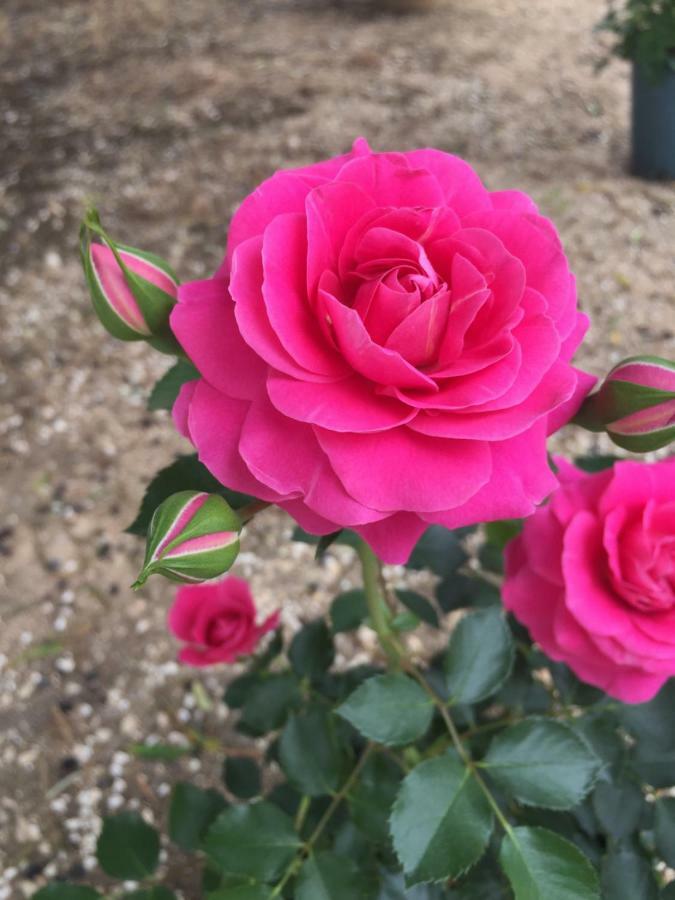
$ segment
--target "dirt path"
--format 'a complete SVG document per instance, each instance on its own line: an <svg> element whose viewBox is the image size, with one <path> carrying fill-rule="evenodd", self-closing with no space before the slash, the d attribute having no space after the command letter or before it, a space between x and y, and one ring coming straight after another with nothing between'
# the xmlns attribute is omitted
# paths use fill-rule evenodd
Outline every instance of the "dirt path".
<svg viewBox="0 0 675 900"><path fill-rule="evenodd" d="M651 185L626 178L627 70L617 63L596 78L592 70L598 46L591 27L602 12L602 0L442 0L432 13L401 17L380 14L358 2L258 0L62 0L46 14L43 0L5 0L0 17L0 307L3 367L0 373L0 593L0 855L0 899L28 896L46 874L84 875L79 859L89 866L100 812L133 804L158 818L169 781L200 762L163 764L133 761L123 752L131 742L152 736L180 742L187 727L227 735L227 728L214 712L200 709L191 690L192 673L178 670L163 624L168 592L156 584L137 597L127 589L140 559L139 544L122 535L148 476L182 447L163 414L144 411L147 389L167 363L141 348L108 341L89 312L76 257L77 222L87 201L96 201L112 234L167 256L184 279L209 272L219 261L231 212L243 195L275 167L305 163L343 150L361 133L379 150L431 145L466 156L490 186L528 189L560 228L594 326L581 361L597 373L631 350L675 355L674 185ZM261 524L239 563L266 609L282 603L289 630L349 577L349 551L315 568L307 549L287 544L287 523L274 516ZM300 559L313 584L309 602L294 581ZM218 696L222 674L199 676L210 696ZM189 886L191 876L172 858L174 885ZM201 778L217 777L205 761Z"/></svg>

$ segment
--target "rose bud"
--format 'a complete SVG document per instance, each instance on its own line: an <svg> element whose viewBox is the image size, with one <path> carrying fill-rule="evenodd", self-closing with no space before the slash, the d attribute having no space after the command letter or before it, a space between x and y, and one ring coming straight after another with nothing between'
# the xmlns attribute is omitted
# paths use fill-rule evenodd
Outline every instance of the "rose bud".
<svg viewBox="0 0 675 900"><path fill-rule="evenodd" d="M647 452L667 446L675 437L675 363L657 357L645 356L626 359L611 370L598 390L586 400L576 418L576 423L592 431L605 431L616 444L627 450L635 452Z"/></svg>
<svg viewBox="0 0 675 900"><path fill-rule="evenodd" d="M219 577L230 569L239 551L239 533L243 523L223 498L218 495L192 491L183 491L170 496L156 509L149 526L145 559L142 571L133 587L141 587L151 574L161 574L173 581L188 583L198 583Z"/></svg>
<svg viewBox="0 0 675 900"><path fill-rule="evenodd" d="M202 585L185 586L179 589L168 615L168 625L173 634L186 645L179 652L179 661L184 664L199 667L220 663L234 663L239 657L251 654L263 636L278 627L280 614L277 610L259 624L256 622L257 610L247 582L233 575L214 582Z"/></svg>
<svg viewBox="0 0 675 900"><path fill-rule="evenodd" d="M83 227L82 259L85 275L95 311L103 325L113 336L125 341L146 340L161 352L176 353L179 349L169 327L169 317L177 298L178 288L177 278L164 260L147 252L119 244L111 240L100 226L96 214L90 214ZM92 234L100 238L101 243L91 242Z"/></svg>

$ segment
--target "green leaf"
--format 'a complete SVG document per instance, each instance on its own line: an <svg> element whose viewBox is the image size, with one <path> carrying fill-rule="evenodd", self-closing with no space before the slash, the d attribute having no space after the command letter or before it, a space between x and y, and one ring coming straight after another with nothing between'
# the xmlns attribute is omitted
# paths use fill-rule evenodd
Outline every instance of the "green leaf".
<svg viewBox="0 0 675 900"><path fill-rule="evenodd" d="M570 728L562 723L543 719L528 719L506 729L493 740L482 764L500 787L522 803L554 809L568 809L579 803L590 790L602 766L601 762L584 741Z"/></svg>
<svg viewBox="0 0 675 900"><path fill-rule="evenodd" d="M655 803L655 840L658 853L671 869L675 864L675 797L661 797Z"/></svg>
<svg viewBox="0 0 675 900"><path fill-rule="evenodd" d="M363 874L351 859L326 851L309 857L300 870L295 890L294 900L369 900L376 895L369 887Z"/></svg>
<svg viewBox="0 0 675 900"><path fill-rule="evenodd" d="M174 403L183 384L200 377L198 370L187 360L178 360L156 383L153 388L148 401L148 409L153 410L170 410Z"/></svg>
<svg viewBox="0 0 675 900"><path fill-rule="evenodd" d="M484 857L449 893L449 900L512 900L512 894L502 874L492 859Z"/></svg>
<svg viewBox="0 0 675 900"><path fill-rule="evenodd" d="M447 577L456 571L467 559L467 555L461 543L466 531L462 530L453 531L437 525L432 525L425 532L416 545L406 565L407 568L418 570L427 569L442 577Z"/></svg>
<svg viewBox="0 0 675 900"><path fill-rule="evenodd" d="M105 873L115 878L126 880L140 880L152 874L157 867L160 847L159 836L155 829L144 822L137 812L123 812L116 815L104 818L102 829L97 841L96 854L99 864Z"/></svg>
<svg viewBox="0 0 675 900"><path fill-rule="evenodd" d="M661 891L659 895L659 900L675 900L675 881L670 883L665 887Z"/></svg>
<svg viewBox="0 0 675 900"><path fill-rule="evenodd" d="M407 889L404 877L398 872L382 871L381 876L381 890L377 900L444 900L449 896L443 888L432 884L420 884Z"/></svg>
<svg viewBox="0 0 675 900"><path fill-rule="evenodd" d="M639 704L631 704L619 706L618 715L627 730L639 739L640 744L653 749L664 750L668 749L675 750L675 717L671 714L675 706L675 679L670 679L656 696L650 702ZM675 776L670 783L675 783ZM675 761L675 754L671 759Z"/></svg>
<svg viewBox="0 0 675 900"><path fill-rule="evenodd" d="M148 888L142 888L123 895L121 900L176 900L176 896L172 891L165 887L160 885L156 885Z"/></svg>
<svg viewBox="0 0 675 900"><path fill-rule="evenodd" d="M185 851L197 850L209 826L227 805L223 796L215 790L205 790L185 782L179 782L173 787L169 811L169 838Z"/></svg>
<svg viewBox="0 0 675 900"><path fill-rule="evenodd" d="M159 743L157 744L134 744L129 747L129 752L137 758L171 761L193 753L193 747L189 746L171 745Z"/></svg>
<svg viewBox="0 0 675 900"><path fill-rule="evenodd" d="M436 598L442 610L447 613L458 609L471 608L484 608L500 604L500 595L497 587L478 577L472 577L459 574L454 574L438 584L436 590Z"/></svg>
<svg viewBox="0 0 675 900"><path fill-rule="evenodd" d="M294 671L301 677L316 678L331 667L335 653L332 635L323 619L317 619L305 625L294 637L290 646L288 656Z"/></svg>
<svg viewBox="0 0 675 900"><path fill-rule="evenodd" d="M523 526L523 521L520 519L510 519L486 523L485 530L486 540L502 551L506 545L511 539L519 534Z"/></svg>
<svg viewBox="0 0 675 900"><path fill-rule="evenodd" d="M367 602L363 590L355 589L337 595L331 604L330 615L334 633L356 630L368 616Z"/></svg>
<svg viewBox="0 0 675 900"><path fill-rule="evenodd" d="M241 799L248 799L257 796L261 793L261 777L260 770L256 762L252 758L231 756L226 759L223 766L223 775L225 784L230 793Z"/></svg>
<svg viewBox="0 0 675 900"><path fill-rule="evenodd" d="M357 688L337 710L338 715L344 718L368 739L390 746L404 745L419 739L427 732L433 716L433 701L417 683L407 676L399 673L370 678Z"/></svg>
<svg viewBox="0 0 675 900"><path fill-rule="evenodd" d="M620 458L614 455L589 455L587 456L579 456L574 459L574 465L586 472L593 473L599 472L612 467Z"/></svg>
<svg viewBox="0 0 675 900"><path fill-rule="evenodd" d="M272 897L271 889L263 885L252 885L248 884L222 888L208 895L207 900L270 900Z"/></svg>
<svg viewBox="0 0 675 900"><path fill-rule="evenodd" d="M415 630L420 624L420 618L407 609L395 615L391 621L391 626L394 631L401 633Z"/></svg>
<svg viewBox="0 0 675 900"><path fill-rule="evenodd" d="M99 900L102 896L99 892L90 887L82 885L75 885L63 882L54 882L42 888L31 896L31 900Z"/></svg>
<svg viewBox="0 0 675 900"><path fill-rule="evenodd" d="M193 490L217 494L223 497L233 509L237 509L255 499L244 494L229 490L219 483L199 461L196 454L180 456L170 465L162 470L153 478L144 495L138 515L132 524L127 527L127 533L145 536L154 511L160 504L174 493L185 490Z"/></svg>
<svg viewBox="0 0 675 900"><path fill-rule="evenodd" d="M453 703L472 704L484 699L496 692L509 676L514 662L514 647L510 631L500 608L491 608L470 613L460 620L451 636L445 663L447 689Z"/></svg>
<svg viewBox="0 0 675 900"><path fill-rule="evenodd" d="M402 604L419 619L436 628L440 627L437 613L433 606L427 598L416 592L408 590L397 589L395 593Z"/></svg>
<svg viewBox="0 0 675 900"><path fill-rule="evenodd" d="M639 828L645 801L644 796L639 786L631 782L615 783L601 781L596 786L592 796L592 804L597 820L604 832L618 841L627 837Z"/></svg>
<svg viewBox="0 0 675 900"><path fill-rule="evenodd" d="M290 712L301 705L301 696L297 677L291 671L268 675L250 690L243 706L240 724L249 733L256 735L263 735L282 726Z"/></svg>
<svg viewBox="0 0 675 900"><path fill-rule="evenodd" d="M299 839L294 830L292 820L275 806L264 800L250 805L234 806L223 811L209 829L203 843L203 848L210 858L227 873L251 877L263 881L272 881L277 878L293 858L300 845Z"/></svg>
<svg viewBox="0 0 675 900"><path fill-rule="evenodd" d="M512 886L516 900L600 900L598 877L587 859L572 843L552 832L542 828L516 827L503 839L499 856L500 863Z"/></svg>
<svg viewBox="0 0 675 900"><path fill-rule="evenodd" d="M307 711L289 717L281 736L279 746L279 758L280 764L290 783L304 794L311 796L320 796L332 793L340 786L347 761L346 755L336 732L335 721L331 713L319 706L312 706Z"/></svg>
<svg viewBox="0 0 675 900"><path fill-rule="evenodd" d="M377 844L387 844L389 840L388 822L392 807L399 789L402 778L402 771L399 765L383 753L375 753L370 756L363 768L355 787L349 792L348 801L352 819L357 828L371 841Z"/></svg>
<svg viewBox="0 0 675 900"><path fill-rule="evenodd" d="M609 853L602 863L602 878L603 896L611 900L654 900L658 900L659 894L653 871L647 859L642 855L628 848L622 848Z"/></svg>
<svg viewBox="0 0 675 900"><path fill-rule="evenodd" d="M492 814L488 801L470 772L453 753L422 762L407 775L403 782L392 812L390 827L395 850L410 884L429 881L438 881L458 877L478 860L486 848L492 829Z"/></svg>

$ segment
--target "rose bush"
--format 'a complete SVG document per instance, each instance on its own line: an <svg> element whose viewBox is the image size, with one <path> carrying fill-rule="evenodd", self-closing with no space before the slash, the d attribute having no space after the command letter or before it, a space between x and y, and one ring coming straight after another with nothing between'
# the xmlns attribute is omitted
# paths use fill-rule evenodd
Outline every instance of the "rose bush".
<svg viewBox="0 0 675 900"><path fill-rule="evenodd" d="M266 617L262 623L256 624L257 612L248 582L232 575L215 582L186 586L179 589L168 615L168 624L171 631L179 640L185 642L179 653L179 659L183 664L200 667L221 663L234 663L238 657L251 654L263 636L278 627L280 615L278 611Z"/></svg>
<svg viewBox="0 0 675 900"><path fill-rule="evenodd" d="M327 534L343 526L355 528L386 562L403 562L430 522L452 528L480 521L529 515L556 485L546 457L546 436L574 413L594 381L569 363L589 323L577 308L575 284L555 229L526 195L516 191L489 192L465 161L435 150L376 154L361 139L350 154L305 168L276 173L245 200L231 221L226 258L213 278L182 285L171 319L172 329L202 377L184 386L173 411L179 428L194 444L204 465L226 486L281 505L310 533Z"/></svg>
<svg viewBox="0 0 675 900"><path fill-rule="evenodd" d="M561 488L525 523L523 532L506 547L506 578L503 589L504 604L529 630L533 638L551 658L564 661L583 680L624 701L634 703L650 699L675 672L675 458L652 464L623 461L595 475L584 473L563 460L558 460Z"/></svg>

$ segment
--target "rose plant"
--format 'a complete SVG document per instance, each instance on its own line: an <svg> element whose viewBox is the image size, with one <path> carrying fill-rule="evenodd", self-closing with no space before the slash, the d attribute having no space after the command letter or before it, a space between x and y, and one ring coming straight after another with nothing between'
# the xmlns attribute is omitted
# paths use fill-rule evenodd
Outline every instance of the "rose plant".
<svg viewBox="0 0 675 900"><path fill-rule="evenodd" d="M200 895L212 900L399 900L502 900L652 900L675 897L666 866L675 866L675 686L675 487L673 461L647 463L594 456L571 462L547 457L546 437L571 420L635 450L664 447L672 437L673 365L663 360L635 358L612 370L599 388L570 362L588 325L577 305L575 283L554 227L521 192L488 192L466 162L435 150L377 154L359 140L350 154L271 177L244 201L232 220L225 259L213 278L168 288L162 262L114 242L91 212L81 231L85 272L101 322L117 337L175 349L178 359L151 393L150 408L172 409L175 423L197 452L174 460L152 481L130 532L147 535L146 557L136 588L154 573L182 582L169 613L169 627L182 644L178 658L189 667L244 661L222 698L240 734L253 740L265 756L226 755L223 786L174 785L168 817L169 846L195 853L202 870ZM226 574L246 536L246 523L276 504L296 521L295 539L315 544L318 559L338 540L354 549L364 586L335 596L329 611L310 613L295 635L281 631L278 611L261 621L247 583ZM106 817L98 842L98 860L107 876L144 883L124 897L169 900L176 894L157 881L159 835L135 813ZM336 637L365 628L375 631L380 646L368 664L336 666ZM428 572L429 594L391 586L380 561ZM38 891L41 898L96 898L97 890L60 882ZM219 751L216 735L191 741L194 754ZM407 633L419 627L422 640L412 644Z"/></svg>

